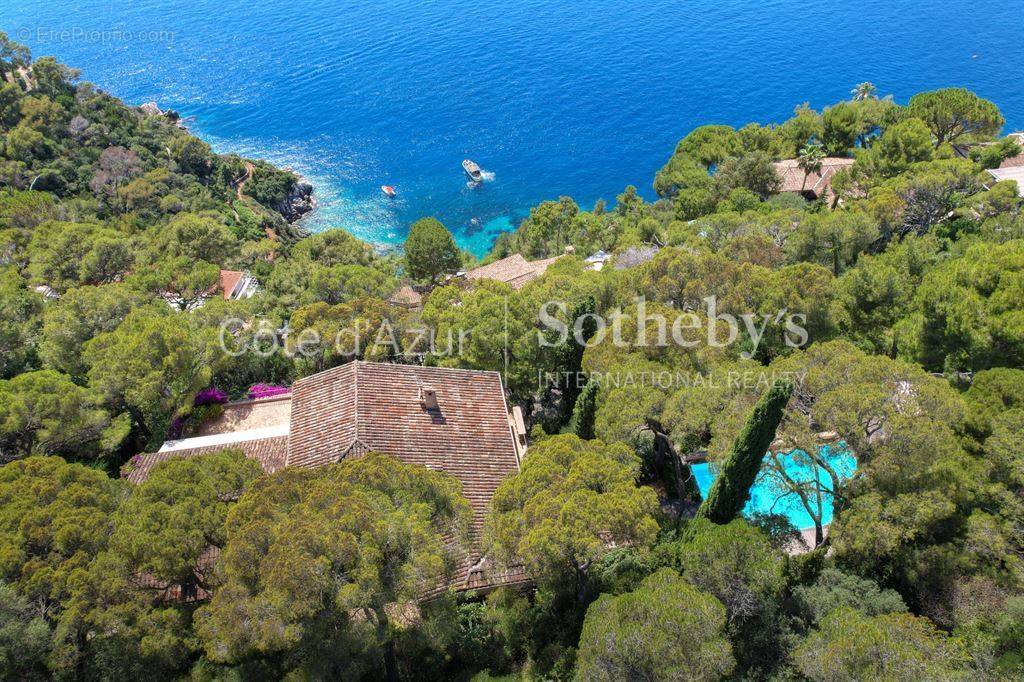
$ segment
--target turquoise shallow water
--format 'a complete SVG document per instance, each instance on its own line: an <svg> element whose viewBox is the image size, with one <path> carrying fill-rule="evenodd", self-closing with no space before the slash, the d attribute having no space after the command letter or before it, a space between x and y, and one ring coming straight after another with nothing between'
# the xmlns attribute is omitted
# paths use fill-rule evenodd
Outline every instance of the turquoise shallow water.
<svg viewBox="0 0 1024 682"><path fill-rule="evenodd" d="M787 491L763 469L751 487L750 498L744 508L744 514L748 516L758 513L776 513L785 515L795 527L801 529L814 528L814 521L797 496ZM805 456L794 455L783 458L786 473L796 481L807 482L815 480L815 474L828 485L832 485L830 477L821 467L810 466ZM829 449L826 445L823 449L827 462L844 481L855 473L857 465L854 455L844 448ZM705 463L690 466L702 495L706 497L717 474L713 466ZM823 525L831 524L833 516L833 500L831 494L825 494L822 500L821 508Z"/></svg>
<svg viewBox="0 0 1024 682"><path fill-rule="evenodd" d="M809 0L651 0L642 4L608 0L524 0L497 2L459 0L370 2L349 0L3 0L0 29L30 45L37 55L52 54L84 71L85 77L134 104L152 100L192 117L190 126L222 150L264 157L307 175L316 185L322 208L308 223L315 230L338 225L375 242L401 242L412 219L435 214L453 230L462 245L479 253L538 202L570 194L586 207L635 183L650 198L652 177L682 135L699 123L781 122L804 100L818 107L848 96L855 83L869 79L902 102L916 91L951 85L968 86L1002 106L1012 129L1024 125L1024 50L1020 49L1021 6L992 0L921 2ZM468 189L459 163L469 156L495 175L478 190ZM398 187L398 199L386 201L379 189L383 183Z"/></svg>

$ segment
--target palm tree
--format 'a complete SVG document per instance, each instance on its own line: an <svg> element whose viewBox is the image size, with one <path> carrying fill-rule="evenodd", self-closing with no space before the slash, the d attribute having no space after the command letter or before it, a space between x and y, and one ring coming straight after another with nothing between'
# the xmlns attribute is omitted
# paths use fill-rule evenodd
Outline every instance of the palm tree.
<svg viewBox="0 0 1024 682"><path fill-rule="evenodd" d="M854 101L861 101L877 97L876 96L877 89L871 82L861 82L851 91Z"/></svg>
<svg viewBox="0 0 1024 682"><path fill-rule="evenodd" d="M823 145L816 143L809 143L799 151L797 159L797 165L804 173L804 178L801 189L802 193L805 189L807 179L811 173L820 173L822 169L823 160L826 156Z"/></svg>

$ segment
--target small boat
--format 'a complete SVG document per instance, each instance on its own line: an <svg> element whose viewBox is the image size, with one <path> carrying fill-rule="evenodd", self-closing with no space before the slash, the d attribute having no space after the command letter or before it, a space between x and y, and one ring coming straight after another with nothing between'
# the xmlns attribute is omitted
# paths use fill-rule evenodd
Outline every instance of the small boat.
<svg viewBox="0 0 1024 682"><path fill-rule="evenodd" d="M397 193L396 189L392 186L386 185L381 185L381 191L390 198L395 197Z"/></svg>
<svg viewBox="0 0 1024 682"><path fill-rule="evenodd" d="M468 159L462 161L462 167L472 182L482 182L483 178L483 172L479 165Z"/></svg>

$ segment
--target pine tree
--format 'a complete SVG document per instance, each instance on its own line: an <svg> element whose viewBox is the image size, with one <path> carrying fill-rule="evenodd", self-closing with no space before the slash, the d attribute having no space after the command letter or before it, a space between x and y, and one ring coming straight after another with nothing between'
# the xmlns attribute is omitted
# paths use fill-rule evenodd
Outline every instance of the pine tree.
<svg viewBox="0 0 1024 682"><path fill-rule="evenodd" d="M777 381L755 406L743 429L737 437L707 497L697 511L697 518L706 518L718 524L728 523L739 514L749 497L749 491L760 469L763 458L771 444L794 387L788 382Z"/></svg>
<svg viewBox="0 0 1024 682"><path fill-rule="evenodd" d="M443 274L453 272L460 266L460 255L452 234L441 222L434 218L422 218L413 223L405 243L406 265L408 275L413 279L434 282Z"/></svg>

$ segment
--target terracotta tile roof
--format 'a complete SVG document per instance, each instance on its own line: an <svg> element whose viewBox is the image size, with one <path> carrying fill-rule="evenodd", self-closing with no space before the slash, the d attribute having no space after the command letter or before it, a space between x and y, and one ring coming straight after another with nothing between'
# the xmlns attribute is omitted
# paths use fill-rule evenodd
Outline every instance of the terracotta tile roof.
<svg viewBox="0 0 1024 682"><path fill-rule="evenodd" d="M268 438L238 441L229 443L148 453L135 456L122 468L122 476L133 483L139 484L146 479L157 464L170 459L180 457L190 457L218 452L227 449L241 449L247 457L257 460L266 472L271 473L284 467L287 455L288 435Z"/></svg>
<svg viewBox="0 0 1024 682"><path fill-rule="evenodd" d="M529 263L533 271L531 277L523 282L523 284L544 274L549 266L562 257L560 256L556 256L550 258L531 261ZM514 281L512 284L514 288L519 288Z"/></svg>
<svg viewBox="0 0 1024 682"><path fill-rule="evenodd" d="M405 462L448 472L460 480L480 522L496 486L518 466L500 374L489 372L356 361L297 381L293 388L291 437L287 461L288 466L318 466L355 454L374 451L390 454ZM439 409L425 409L421 401L421 388L435 390Z"/></svg>
<svg viewBox="0 0 1024 682"><path fill-rule="evenodd" d="M271 473L285 466L314 467L375 451L391 455L402 461L449 473L459 480L472 509L471 546L460 560L452 588L479 590L529 581L521 567L497 567L479 552L483 522L493 494L505 477L518 470L519 462L500 374L492 372L356 361L301 379L292 386L289 434L188 448L188 441L164 445L175 449L137 456L121 471L124 477L137 484L146 478L157 463L173 457L189 457L238 447ZM421 390L433 390L438 408L424 407Z"/></svg>
<svg viewBox="0 0 1024 682"><path fill-rule="evenodd" d="M528 580L520 567L507 570L492 566L479 552L483 522L493 493L504 478L518 469L518 459L510 427L508 411L499 373L489 372L355 361L297 381L293 387L292 424L287 466L316 466L372 451L393 455L402 461L444 471L459 479L473 512L472 547L460 561L453 587L457 589L488 589L501 584L515 584ZM435 391L439 409L425 409L421 401L421 387Z"/></svg>
<svg viewBox="0 0 1024 682"><path fill-rule="evenodd" d="M832 178L838 170L849 167L854 164L854 159L835 157L827 157L822 160L821 173L810 173L806 178L806 184L804 171L799 167L798 159L787 159L773 164L782 182L780 192L795 192L807 194L816 197L821 197L823 193L828 193Z"/></svg>
<svg viewBox="0 0 1024 682"><path fill-rule="evenodd" d="M1024 153L1014 156L1003 160L999 167L1000 169L1013 168L1024 166Z"/></svg>
<svg viewBox="0 0 1024 682"><path fill-rule="evenodd" d="M971 143L953 144L952 147L957 156L970 160L970 152L976 148L985 147L997 144L997 142L984 142L980 143ZM1024 152L1014 156L1003 159L998 167L999 169L1014 168L1024 166ZM1024 132L1015 132L1007 135L1005 139L1012 139L1018 143L1018 145L1024 146Z"/></svg>
<svg viewBox="0 0 1024 682"><path fill-rule="evenodd" d="M244 273L239 271L220 270L219 277L219 289L224 300L230 300L232 295L244 276Z"/></svg>
<svg viewBox="0 0 1024 682"><path fill-rule="evenodd" d="M201 586L206 583L220 554L220 549L215 546L209 546L201 554L193 570L195 581L187 585L161 580L149 572L138 573L130 577L131 583L137 588L147 590L151 592L155 601L166 604L173 603L198 603L206 600L211 595Z"/></svg>
<svg viewBox="0 0 1024 682"><path fill-rule="evenodd" d="M392 294L389 300L390 303L408 308L419 308L422 304L423 296L409 285L404 285Z"/></svg>
<svg viewBox="0 0 1024 682"><path fill-rule="evenodd" d="M290 393L264 398L241 400L224 404L220 416L201 425L193 435L200 436L233 433L277 426L287 426L290 422L291 400Z"/></svg>
<svg viewBox="0 0 1024 682"><path fill-rule="evenodd" d="M234 292L245 275L243 272L226 270L221 269L219 273L218 281L203 292L204 296L210 297L219 293L224 300L231 300Z"/></svg>
<svg viewBox="0 0 1024 682"><path fill-rule="evenodd" d="M544 274L548 266L561 256L534 261L527 261L521 254L517 253L495 262L471 270L466 273L467 279L491 279L508 283L515 289L519 289L528 282Z"/></svg>
<svg viewBox="0 0 1024 682"><path fill-rule="evenodd" d="M1024 166L1024 149L1021 153L1003 160L1001 163L999 168L1012 168ZM1018 143L1022 147L1024 147L1024 132L1015 132L1007 135L1007 138L1012 139Z"/></svg>
<svg viewBox="0 0 1024 682"><path fill-rule="evenodd" d="M466 273L467 279L491 279L508 283L514 280L529 276L535 271L521 254L517 253L489 264L472 269Z"/></svg>

